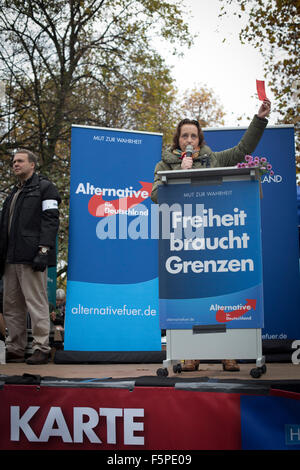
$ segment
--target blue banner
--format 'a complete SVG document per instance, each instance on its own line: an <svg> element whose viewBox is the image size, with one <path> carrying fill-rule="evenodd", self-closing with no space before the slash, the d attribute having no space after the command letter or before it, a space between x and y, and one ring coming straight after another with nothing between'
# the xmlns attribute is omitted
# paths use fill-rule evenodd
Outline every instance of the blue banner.
<svg viewBox="0 0 300 470"><path fill-rule="evenodd" d="M172 184L159 187L159 197L161 217L159 248L159 269L160 323L162 328L173 329L191 328L196 325L211 325L225 323L228 328L263 328L263 292L260 219L260 194L258 181L237 181L224 183L220 185L204 185ZM166 219L170 221L169 234L167 230Z"/></svg>
<svg viewBox="0 0 300 470"><path fill-rule="evenodd" d="M244 450L300 450L300 401L295 393L295 399L273 396L241 396L241 426L242 448Z"/></svg>
<svg viewBox="0 0 300 470"><path fill-rule="evenodd" d="M159 328L158 307L157 255L157 239L150 236L151 226L150 210L152 205L150 198L153 175L153 169L161 154L162 135L118 130L73 126L71 141L70 225L69 236L69 252L65 332L65 349L83 351L152 351L161 349L161 333Z"/></svg>
<svg viewBox="0 0 300 470"><path fill-rule="evenodd" d="M296 184L295 152L294 131L293 126L268 126L265 130L262 138L253 155L266 158L273 165L274 175L266 175L262 177L262 185L263 197L261 201L261 219L262 233L264 314L264 320L263 339L298 339L300 335L300 294L299 251ZM205 129L205 140L214 152L235 146L246 130L242 128L226 129Z"/></svg>

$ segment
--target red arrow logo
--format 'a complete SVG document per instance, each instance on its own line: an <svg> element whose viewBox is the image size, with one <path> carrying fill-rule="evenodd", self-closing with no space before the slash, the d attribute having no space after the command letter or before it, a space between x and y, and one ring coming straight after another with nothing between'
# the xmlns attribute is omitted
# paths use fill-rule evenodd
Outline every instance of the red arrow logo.
<svg viewBox="0 0 300 470"><path fill-rule="evenodd" d="M113 215L117 214L119 210L127 210L137 205L146 199L142 195L143 192L147 192L149 197L151 193L152 187L152 183L144 182L140 181L141 189L137 191L134 191L134 195L130 197L126 197L113 200L109 201L105 201L101 195L94 195L90 200L88 206L88 210L90 214L96 217L101 217Z"/></svg>
<svg viewBox="0 0 300 470"><path fill-rule="evenodd" d="M256 299L246 299L246 304L241 309L235 310L229 312L225 312L223 309L219 309L216 314L216 320L219 322L223 322L221 323L227 322L240 317L246 313L248 313L251 309L255 310L256 308Z"/></svg>

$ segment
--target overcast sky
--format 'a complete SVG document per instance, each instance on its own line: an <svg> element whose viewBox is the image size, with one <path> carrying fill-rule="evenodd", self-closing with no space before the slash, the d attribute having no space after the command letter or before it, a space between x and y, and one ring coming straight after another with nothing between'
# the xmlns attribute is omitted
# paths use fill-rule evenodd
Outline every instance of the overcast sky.
<svg viewBox="0 0 300 470"><path fill-rule="evenodd" d="M256 79L264 81L264 62L260 53L249 44L242 45L239 39L239 32L245 21L230 15L220 18L218 16L221 4L218 0L184 0L184 4L190 9L192 14L188 23L193 35L198 34L191 49L183 49L184 55L182 59L175 59L171 56L165 56L168 65L173 66L172 72L180 91L193 88L196 84L205 85L212 89L222 105L226 114L224 121L226 127L246 126L250 123L248 117L252 117L258 110L260 103L256 95ZM274 106L273 97L266 84L266 93ZM269 124L275 124L274 116L270 115ZM243 115L242 121L237 121L237 117Z"/></svg>

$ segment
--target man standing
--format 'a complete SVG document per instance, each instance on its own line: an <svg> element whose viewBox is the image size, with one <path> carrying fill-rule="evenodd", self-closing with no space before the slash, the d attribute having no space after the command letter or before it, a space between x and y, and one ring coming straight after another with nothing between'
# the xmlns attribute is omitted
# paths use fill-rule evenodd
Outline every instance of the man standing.
<svg viewBox="0 0 300 470"><path fill-rule="evenodd" d="M12 163L13 171L18 180L17 184L4 202L3 207L0 228L0 278L3 274L4 291L3 306L4 319L8 333L6 344L7 353L6 358L7 362L23 362L25 350L27 343L27 313L31 319L33 342L33 355L26 360L27 364L43 364L48 362L50 349L49 344L49 334L50 326L47 290L47 267L56 265L56 237L59 225L59 213L58 209L61 199L56 187L47 179L35 173L37 158L31 151L21 149L16 151Z"/></svg>

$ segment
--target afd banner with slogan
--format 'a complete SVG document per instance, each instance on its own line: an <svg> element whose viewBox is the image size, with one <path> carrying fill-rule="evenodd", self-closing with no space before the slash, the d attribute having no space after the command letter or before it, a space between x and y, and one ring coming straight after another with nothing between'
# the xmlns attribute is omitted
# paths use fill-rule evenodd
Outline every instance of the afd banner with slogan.
<svg viewBox="0 0 300 470"><path fill-rule="evenodd" d="M258 181L235 181L216 185L202 185L176 184L159 187L159 197L161 218L159 246L159 290L160 322L161 328L172 329L191 329L197 325L211 325L225 323L227 328L263 328L263 292L260 217L260 194ZM170 221L168 230L166 220Z"/></svg>
<svg viewBox="0 0 300 470"><path fill-rule="evenodd" d="M67 296L64 346L66 350L89 351L156 351L161 349L161 335L159 327L158 306L157 257L157 238L150 237L151 227L151 202L150 197L154 168L161 155L162 136L157 134L109 129L72 126L71 147L70 220Z"/></svg>
<svg viewBox="0 0 300 470"><path fill-rule="evenodd" d="M269 126L265 129L262 139L252 156L266 157L273 167L274 172L273 176L266 175L262 177L262 186L263 196L261 203L262 244L263 262L264 326L262 333L264 339L300 339L300 294L299 251L296 185L295 152L294 130L293 126ZM245 132L244 128L225 129L205 129L205 140L214 152L235 146Z"/></svg>

